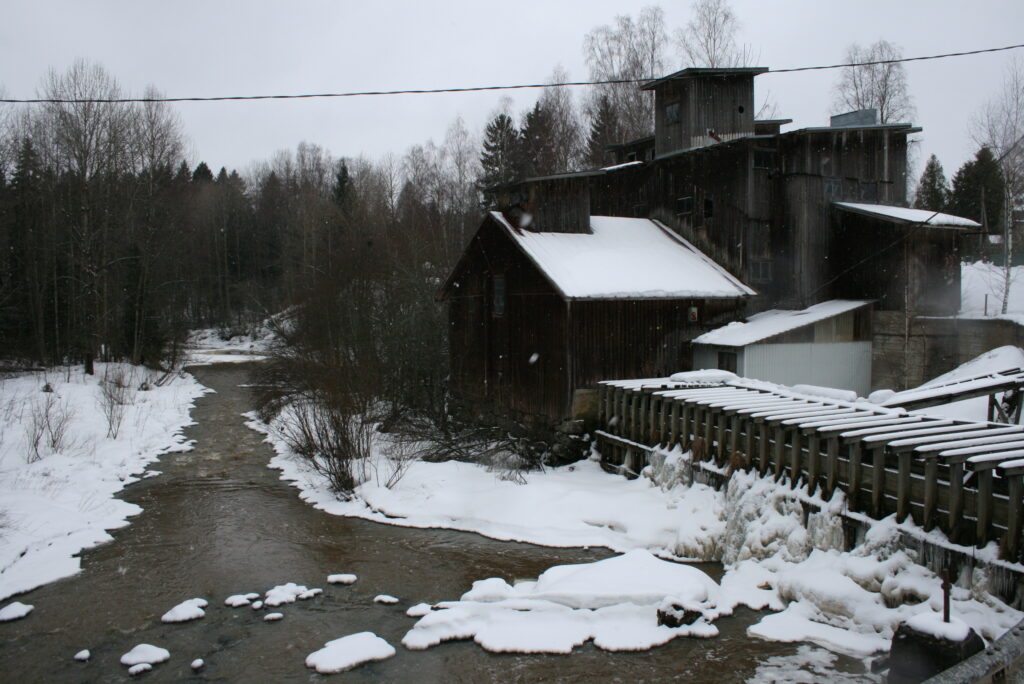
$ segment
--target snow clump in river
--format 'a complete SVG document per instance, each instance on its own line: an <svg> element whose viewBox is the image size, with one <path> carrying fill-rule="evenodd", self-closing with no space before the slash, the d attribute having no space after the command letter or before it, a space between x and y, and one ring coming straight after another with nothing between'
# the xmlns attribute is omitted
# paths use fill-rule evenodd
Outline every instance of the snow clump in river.
<svg viewBox="0 0 1024 684"><path fill-rule="evenodd" d="M177 623L189 621L201 618L205 616L205 609L209 603L203 598L193 598L182 602L167 612L161 617L161 621L165 623Z"/></svg>
<svg viewBox="0 0 1024 684"><path fill-rule="evenodd" d="M388 642L371 632L361 632L327 642L323 648L310 654L305 661L307 667L315 669L319 674L328 674L346 671L366 662L383 660L395 656L396 650Z"/></svg>

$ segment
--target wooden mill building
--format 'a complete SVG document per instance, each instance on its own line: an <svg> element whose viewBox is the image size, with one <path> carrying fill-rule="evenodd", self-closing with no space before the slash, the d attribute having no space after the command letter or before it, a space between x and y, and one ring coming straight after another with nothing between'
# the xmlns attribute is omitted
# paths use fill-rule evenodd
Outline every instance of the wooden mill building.
<svg viewBox="0 0 1024 684"><path fill-rule="evenodd" d="M980 231L980 225L962 218L907 210L907 137L921 130L910 123L879 123L873 109L831 117L830 125L783 131L790 119L755 120L754 81L766 68L686 69L642 85L655 95L655 135L609 147L606 168L528 179L499 189L497 213L489 216L444 289L451 304L453 369L460 385L519 410L566 416L567 396L602 379L640 376L691 368L690 340L713 326L769 309L800 310L833 299L873 301L870 334L893 344L917 316L953 316L960 308L959 244L963 235ZM531 260L518 241L519 234L587 234L591 216L646 218L633 226L657 226L738 284L737 295L723 301L704 296L718 287L695 288L691 297L661 298L658 303L638 292L622 291L602 305L564 305L575 298L561 290L559 281L534 262L540 277L531 293L552 297L529 304L532 315L511 327L512 317L498 323L494 315L462 309L471 305L455 295L455 288L468 287L483 301L491 297L486 275ZM874 344L871 386L908 387L906 363L952 366L948 344L919 355L891 354L885 344ZM555 367L499 370L507 333L511 354L527 354L518 344L531 336L546 336L547 343L567 345ZM636 302L631 312L652 311L638 327L623 308L627 298ZM529 397L505 402L513 386ZM687 319L691 306L698 306L698 326ZM481 321L510 328L508 333L482 327ZM672 333L655 342L650 330ZM524 214L534 222L524 228L517 223ZM587 340L588 350L576 349L574 340Z"/></svg>
<svg viewBox="0 0 1024 684"><path fill-rule="evenodd" d="M440 294L448 301L453 383L467 399L525 415L542 416L554 420L572 415L582 399L577 390L594 387L601 379L672 372L690 364L687 341L707 329L734 319L744 300L755 292L663 225L649 219L590 217L571 232L558 225L546 226L536 218L489 212Z"/></svg>

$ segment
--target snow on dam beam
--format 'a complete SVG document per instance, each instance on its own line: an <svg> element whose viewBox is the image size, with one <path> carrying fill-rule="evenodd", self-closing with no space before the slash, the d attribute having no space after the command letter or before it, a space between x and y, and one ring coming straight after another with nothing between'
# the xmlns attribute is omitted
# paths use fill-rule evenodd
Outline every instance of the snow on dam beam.
<svg viewBox="0 0 1024 684"><path fill-rule="evenodd" d="M838 489L847 499L846 517L864 524L894 514L910 536L944 554L946 549L1005 570L1014 585L1024 580L1022 529L1024 486L1024 426L948 419L917 414L902 407L879 406L837 390L779 386L718 371L701 371L664 378L606 381L599 385L598 449L606 467L633 477L640 473L653 452L679 447L690 452L695 476L719 485L736 469L752 469L805 490L809 497L828 501Z"/></svg>

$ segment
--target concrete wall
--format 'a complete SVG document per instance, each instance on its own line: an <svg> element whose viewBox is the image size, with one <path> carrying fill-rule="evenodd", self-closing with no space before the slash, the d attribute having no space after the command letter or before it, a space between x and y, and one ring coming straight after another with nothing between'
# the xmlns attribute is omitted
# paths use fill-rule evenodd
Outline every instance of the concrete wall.
<svg viewBox="0 0 1024 684"><path fill-rule="evenodd" d="M1010 321L994 319L961 319L916 317L895 311L875 311L873 315L873 357L871 385L873 389L887 388L901 390L917 386L989 350L1005 345L1024 346L1024 327Z"/></svg>

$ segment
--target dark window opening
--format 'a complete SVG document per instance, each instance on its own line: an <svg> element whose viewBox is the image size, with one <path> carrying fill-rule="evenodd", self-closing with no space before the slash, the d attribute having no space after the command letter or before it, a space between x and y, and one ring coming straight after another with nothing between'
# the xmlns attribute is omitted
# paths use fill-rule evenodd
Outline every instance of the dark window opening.
<svg viewBox="0 0 1024 684"><path fill-rule="evenodd" d="M772 261L761 260L763 261L752 261L750 276L752 282L770 282L772 278Z"/></svg>
<svg viewBox="0 0 1024 684"><path fill-rule="evenodd" d="M495 275L492 282L493 298L492 312L494 316L503 316L505 312L506 300L506 281L504 275Z"/></svg>
<svg viewBox="0 0 1024 684"><path fill-rule="evenodd" d="M837 201L843 199L842 194L843 196L842 188L843 184L841 179L837 178L825 178L823 187L825 199L831 201Z"/></svg>
<svg viewBox="0 0 1024 684"><path fill-rule="evenodd" d="M718 351L718 369L734 373L737 373L737 354L734 352Z"/></svg>
<svg viewBox="0 0 1024 684"><path fill-rule="evenodd" d="M676 214L681 215L688 215L693 213L693 196L688 196L686 197L681 197L676 199Z"/></svg>
<svg viewBox="0 0 1024 684"><path fill-rule="evenodd" d="M709 198L704 200L704 204L703 215L705 219L714 217L714 201Z"/></svg>
<svg viewBox="0 0 1024 684"><path fill-rule="evenodd" d="M671 124L679 123L681 119L681 107L679 103L666 105L665 114L666 123Z"/></svg>
<svg viewBox="0 0 1024 684"><path fill-rule="evenodd" d="M753 168L772 169L776 166L776 153L771 150L754 150L753 155Z"/></svg>
<svg viewBox="0 0 1024 684"><path fill-rule="evenodd" d="M745 109L743 105L739 105L741 106L738 106L738 112L741 113L741 114L745 112Z"/></svg>
<svg viewBox="0 0 1024 684"><path fill-rule="evenodd" d="M878 200L878 183L860 183L860 199L865 201L874 202Z"/></svg>
<svg viewBox="0 0 1024 684"><path fill-rule="evenodd" d="M626 156L627 162L632 162L637 161L637 153L634 151L629 151Z"/></svg>

